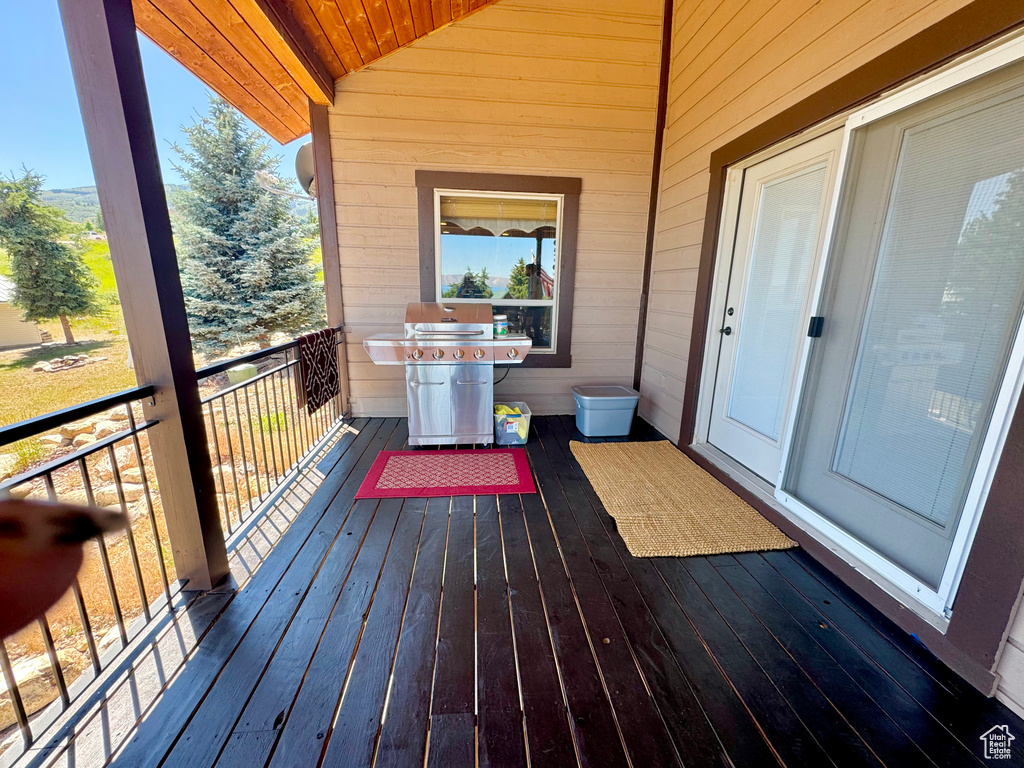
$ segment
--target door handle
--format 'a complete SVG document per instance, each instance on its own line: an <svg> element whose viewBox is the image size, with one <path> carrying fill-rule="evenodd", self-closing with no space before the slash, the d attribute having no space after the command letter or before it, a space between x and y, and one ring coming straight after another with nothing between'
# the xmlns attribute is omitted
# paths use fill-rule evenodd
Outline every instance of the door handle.
<svg viewBox="0 0 1024 768"><path fill-rule="evenodd" d="M732 330L731 326L727 326L719 330L721 331L719 332L727 336L732 334Z"/></svg>
<svg viewBox="0 0 1024 768"><path fill-rule="evenodd" d="M488 383L484 381L456 381L455 385L466 386L472 385L473 386L482 386Z"/></svg>
<svg viewBox="0 0 1024 768"><path fill-rule="evenodd" d="M443 386L444 382L431 382L411 381L409 385L413 387L428 386Z"/></svg>

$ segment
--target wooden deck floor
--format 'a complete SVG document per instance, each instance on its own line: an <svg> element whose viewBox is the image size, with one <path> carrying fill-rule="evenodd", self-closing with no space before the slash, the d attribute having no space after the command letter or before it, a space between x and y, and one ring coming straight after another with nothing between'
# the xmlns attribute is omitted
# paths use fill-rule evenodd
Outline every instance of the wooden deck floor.
<svg viewBox="0 0 1024 768"><path fill-rule="evenodd" d="M304 766L609 766L985 766L980 735L1003 723L1024 740L1024 725L1003 706L978 694L800 551L679 559L632 559L569 450L572 420L536 417L528 451L541 494L527 496L353 501L354 493L379 449L402 447L407 434L404 420L358 420L321 463L324 482L239 592L193 623L203 634L135 731L110 740L108 755L116 766L223 767ZM72 739L60 764L82 766ZM633 439L658 438L642 424Z"/></svg>

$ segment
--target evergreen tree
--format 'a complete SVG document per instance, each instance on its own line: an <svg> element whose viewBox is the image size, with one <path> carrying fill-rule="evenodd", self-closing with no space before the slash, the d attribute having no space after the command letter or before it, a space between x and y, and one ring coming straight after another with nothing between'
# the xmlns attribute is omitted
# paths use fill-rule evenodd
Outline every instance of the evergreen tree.
<svg viewBox="0 0 1024 768"><path fill-rule="evenodd" d="M529 279L526 269L526 263L524 259L520 257L510 273L507 289L509 297L517 299L527 299L529 290Z"/></svg>
<svg viewBox="0 0 1024 768"><path fill-rule="evenodd" d="M489 277L486 267L478 274L474 273L471 268L467 267L465 274L461 283L452 285L442 294L442 298L467 298L472 299L489 298L493 297L493 292L487 283Z"/></svg>
<svg viewBox="0 0 1024 768"><path fill-rule="evenodd" d="M270 193L258 184L257 174L276 172L280 159L269 154L269 145L261 133L246 126L241 115L224 101L212 97L209 114L194 125L183 127L188 147L173 146L182 161L177 168L188 185L176 198L176 230L181 258L182 280L194 347L215 352L252 338L262 338L275 331L294 333L324 322L324 291L308 258L314 247L308 225L292 213L287 198Z"/></svg>
<svg viewBox="0 0 1024 768"><path fill-rule="evenodd" d="M27 319L36 321L59 318L67 345L75 342L68 317L91 314L98 310L95 299L96 281L77 252L65 244L58 242L60 236L71 229L63 212L56 208L42 205L40 194L42 177L26 169L21 177L0 177L0 245L7 250L11 260L12 276L15 287L14 303L25 311Z"/></svg>

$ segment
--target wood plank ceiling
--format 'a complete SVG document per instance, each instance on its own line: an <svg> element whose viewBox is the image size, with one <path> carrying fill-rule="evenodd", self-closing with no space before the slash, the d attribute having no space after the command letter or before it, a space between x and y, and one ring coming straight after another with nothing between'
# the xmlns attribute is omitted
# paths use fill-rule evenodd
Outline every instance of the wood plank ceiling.
<svg viewBox="0 0 1024 768"><path fill-rule="evenodd" d="M406 45L497 0L133 0L137 29L279 142L286 143L309 132L309 103L332 104L335 81Z"/></svg>

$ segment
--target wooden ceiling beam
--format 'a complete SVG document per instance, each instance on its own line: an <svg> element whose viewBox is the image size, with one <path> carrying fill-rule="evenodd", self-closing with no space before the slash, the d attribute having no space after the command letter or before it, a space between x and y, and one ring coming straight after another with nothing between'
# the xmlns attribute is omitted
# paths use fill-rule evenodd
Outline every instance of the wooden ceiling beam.
<svg viewBox="0 0 1024 768"><path fill-rule="evenodd" d="M251 38L252 32L227 4L187 0L147 0L155 7L203 51L213 59L271 113L275 115L292 130L302 131L308 129L308 112L303 115L302 107L308 103L307 97L267 49Z"/></svg>
<svg viewBox="0 0 1024 768"><path fill-rule="evenodd" d="M332 105L334 100L334 76L303 26L296 18L292 10L293 3L286 0L230 0L235 8L296 80L313 102L320 105ZM215 3L223 0L211 0Z"/></svg>
<svg viewBox="0 0 1024 768"><path fill-rule="evenodd" d="M336 4L355 43L363 62L368 63L380 57L382 53L373 29L361 0L336 0Z"/></svg>
<svg viewBox="0 0 1024 768"><path fill-rule="evenodd" d="M197 45L148 0L132 0L138 29L158 46L178 61L219 95L243 113L279 142L286 143L304 134L287 125L253 96L245 85L238 82L216 61Z"/></svg>
<svg viewBox="0 0 1024 768"><path fill-rule="evenodd" d="M356 44L355 40L337 4L331 0L292 0L292 4L297 13L302 14L307 11L311 14L313 22L331 44L346 69L345 75L362 67L365 63Z"/></svg>

